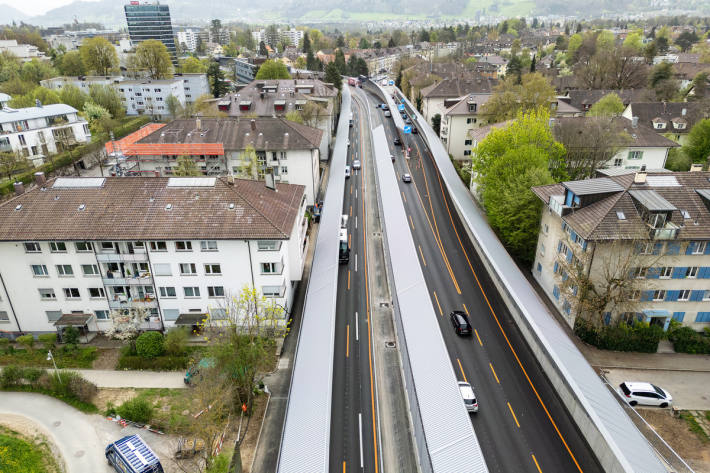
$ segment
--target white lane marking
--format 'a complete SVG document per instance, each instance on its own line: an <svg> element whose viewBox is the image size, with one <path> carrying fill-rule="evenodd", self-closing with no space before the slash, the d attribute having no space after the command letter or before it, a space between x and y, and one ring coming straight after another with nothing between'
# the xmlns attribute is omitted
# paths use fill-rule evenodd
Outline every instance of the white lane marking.
<svg viewBox="0 0 710 473"><path fill-rule="evenodd" d="M357 254L356 252L355 257L355 272L357 272L358 263Z"/></svg>
<svg viewBox="0 0 710 473"><path fill-rule="evenodd" d="M363 414L359 413L359 426L360 446L360 464L361 468L364 468L363 456L362 435L362 415Z"/></svg>
<svg viewBox="0 0 710 473"><path fill-rule="evenodd" d="M359 313L355 312L355 329L356 341L359 341L359 319L358 314Z"/></svg>
<svg viewBox="0 0 710 473"><path fill-rule="evenodd" d="M355 228L356 230L358 226L357 223L357 216L356 214L355 221ZM357 192L356 190L356 194L357 196Z"/></svg>
<svg viewBox="0 0 710 473"><path fill-rule="evenodd" d="M355 199L357 199L358 194L358 190L356 189L355 195Z"/></svg>

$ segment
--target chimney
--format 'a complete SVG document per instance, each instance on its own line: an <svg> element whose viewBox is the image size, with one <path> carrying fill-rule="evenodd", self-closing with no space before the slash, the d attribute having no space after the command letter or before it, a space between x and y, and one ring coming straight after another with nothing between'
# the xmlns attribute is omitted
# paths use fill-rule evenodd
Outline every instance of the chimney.
<svg viewBox="0 0 710 473"><path fill-rule="evenodd" d="M34 173L34 180L36 185L40 187L43 187L46 182L46 178L44 172L39 171Z"/></svg>
<svg viewBox="0 0 710 473"><path fill-rule="evenodd" d="M683 108L681 114L682 116L686 116L687 114L687 108Z"/></svg>
<svg viewBox="0 0 710 473"><path fill-rule="evenodd" d="M644 171L640 171L635 173L634 182L636 184L644 184L646 183L646 179L647 173Z"/></svg>
<svg viewBox="0 0 710 473"><path fill-rule="evenodd" d="M252 131L256 131L256 123L255 119L251 119L250 121L251 125L251 129Z"/></svg>
<svg viewBox="0 0 710 473"><path fill-rule="evenodd" d="M14 183L14 187L15 195L17 195L18 196L23 194L25 192L24 183L22 182L16 182Z"/></svg>
<svg viewBox="0 0 710 473"><path fill-rule="evenodd" d="M637 128L638 126L638 117L632 117L632 126L633 128Z"/></svg>
<svg viewBox="0 0 710 473"><path fill-rule="evenodd" d="M196 129L198 132L201 131L201 120L198 116L196 119Z"/></svg>
<svg viewBox="0 0 710 473"><path fill-rule="evenodd" d="M698 172L702 171L703 165L698 163L693 163L695 164L691 164L690 171L691 172Z"/></svg>
<svg viewBox="0 0 710 473"><path fill-rule="evenodd" d="M666 112L666 107L667 105L666 101L664 101L662 102L663 106L663 114L667 113Z"/></svg>

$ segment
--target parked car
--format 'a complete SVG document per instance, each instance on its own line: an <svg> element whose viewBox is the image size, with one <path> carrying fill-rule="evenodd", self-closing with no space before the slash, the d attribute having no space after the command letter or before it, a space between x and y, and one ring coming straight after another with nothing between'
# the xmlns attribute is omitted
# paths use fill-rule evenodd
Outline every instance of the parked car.
<svg viewBox="0 0 710 473"><path fill-rule="evenodd" d="M345 168L345 178L349 178L351 175L351 171L350 166L346 165Z"/></svg>
<svg viewBox="0 0 710 473"><path fill-rule="evenodd" d="M450 314L450 318L455 331L459 335L469 335L473 332L468 318L465 312L459 311L452 311Z"/></svg>
<svg viewBox="0 0 710 473"><path fill-rule="evenodd" d="M476 397L474 392L470 384L459 380L458 384L460 392L466 408L468 412L478 412L478 405Z"/></svg>
<svg viewBox="0 0 710 473"><path fill-rule="evenodd" d="M399 138L400 137L395 137L393 141L393 144L397 146L401 146L401 142Z"/></svg>
<svg viewBox="0 0 710 473"><path fill-rule="evenodd" d="M402 181L406 183L411 183L412 181L411 175L407 173L403 173L405 174L402 174Z"/></svg>
<svg viewBox="0 0 710 473"><path fill-rule="evenodd" d="M118 473L164 473L163 468L158 457L142 439L138 434L124 437L108 445L105 450L105 455L108 462Z"/></svg>
<svg viewBox="0 0 710 473"><path fill-rule="evenodd" d="M412 126L412 134L418 134L418 130L416 126Z"/></svg>
<svg viewBox="0 0 710 473"><path fill-rule="evenodd" d="M390 154L391 161L394 162L395 162L395 156L393 153L391 156Z"/></svg>
<svg viewBox="0 0 710 473"><path fill-rule="evenodd" d="M346 141L346 144L349 148L350 144L350 140L348 138Z"/></svg>
<svg viewBox="0 0 710 473"><path fill-rule="evenodd" d="M657 406L664 408L672 405L672 397L669 392L657 386L647 382L633 382L627 381L620 384L617 391L626 401L629 405L634 406L638 404L644 405Z"/></svg>
<svg viewBox="0 0 710 473"><path fill-rule="evenodd" d="M387 117L391 117L391 112L388 110L387 109L384 113L384 116Z"/></svg>
<svg viewBox="0 0 710 473"><path fill-rule="evenodd" d="M354 160L352 163L352 169L357 170L358 170L361 168L361 164L360 160Z"/></svg>

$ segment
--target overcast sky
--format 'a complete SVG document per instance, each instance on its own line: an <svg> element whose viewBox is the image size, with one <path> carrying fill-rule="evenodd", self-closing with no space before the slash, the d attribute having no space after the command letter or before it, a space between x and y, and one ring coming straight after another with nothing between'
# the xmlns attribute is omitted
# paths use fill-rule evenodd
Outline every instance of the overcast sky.
<svg viewBox="0 0 710 473"><path fill-rule="evenodd" d="M37 15L46 13L48 10L71 3L74 0L0 0L0 17L2 17L2 3L10 6L29 15Z"/></svg>

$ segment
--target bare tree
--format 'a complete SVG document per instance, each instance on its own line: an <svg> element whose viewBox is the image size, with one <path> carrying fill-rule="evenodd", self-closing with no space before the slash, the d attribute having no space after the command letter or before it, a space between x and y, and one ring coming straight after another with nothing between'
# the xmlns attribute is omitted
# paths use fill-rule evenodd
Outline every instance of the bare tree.
<svg viewBox="0 0 710 473"><path fill-rule="evenodd" d="M17 171L29 166L28 160L18 151L0 152L0 172L9 179L11 179L13 174Z"/></svg>
<svg viewBox="0 0 710 473"><path fill-rule="evenodd" d="M316 127L320 120L328 114L326 110L327 104L322 104L312 100L308 100L303 106L303 108L300 112L302 118L305 124L312 127Z"/></svg>

